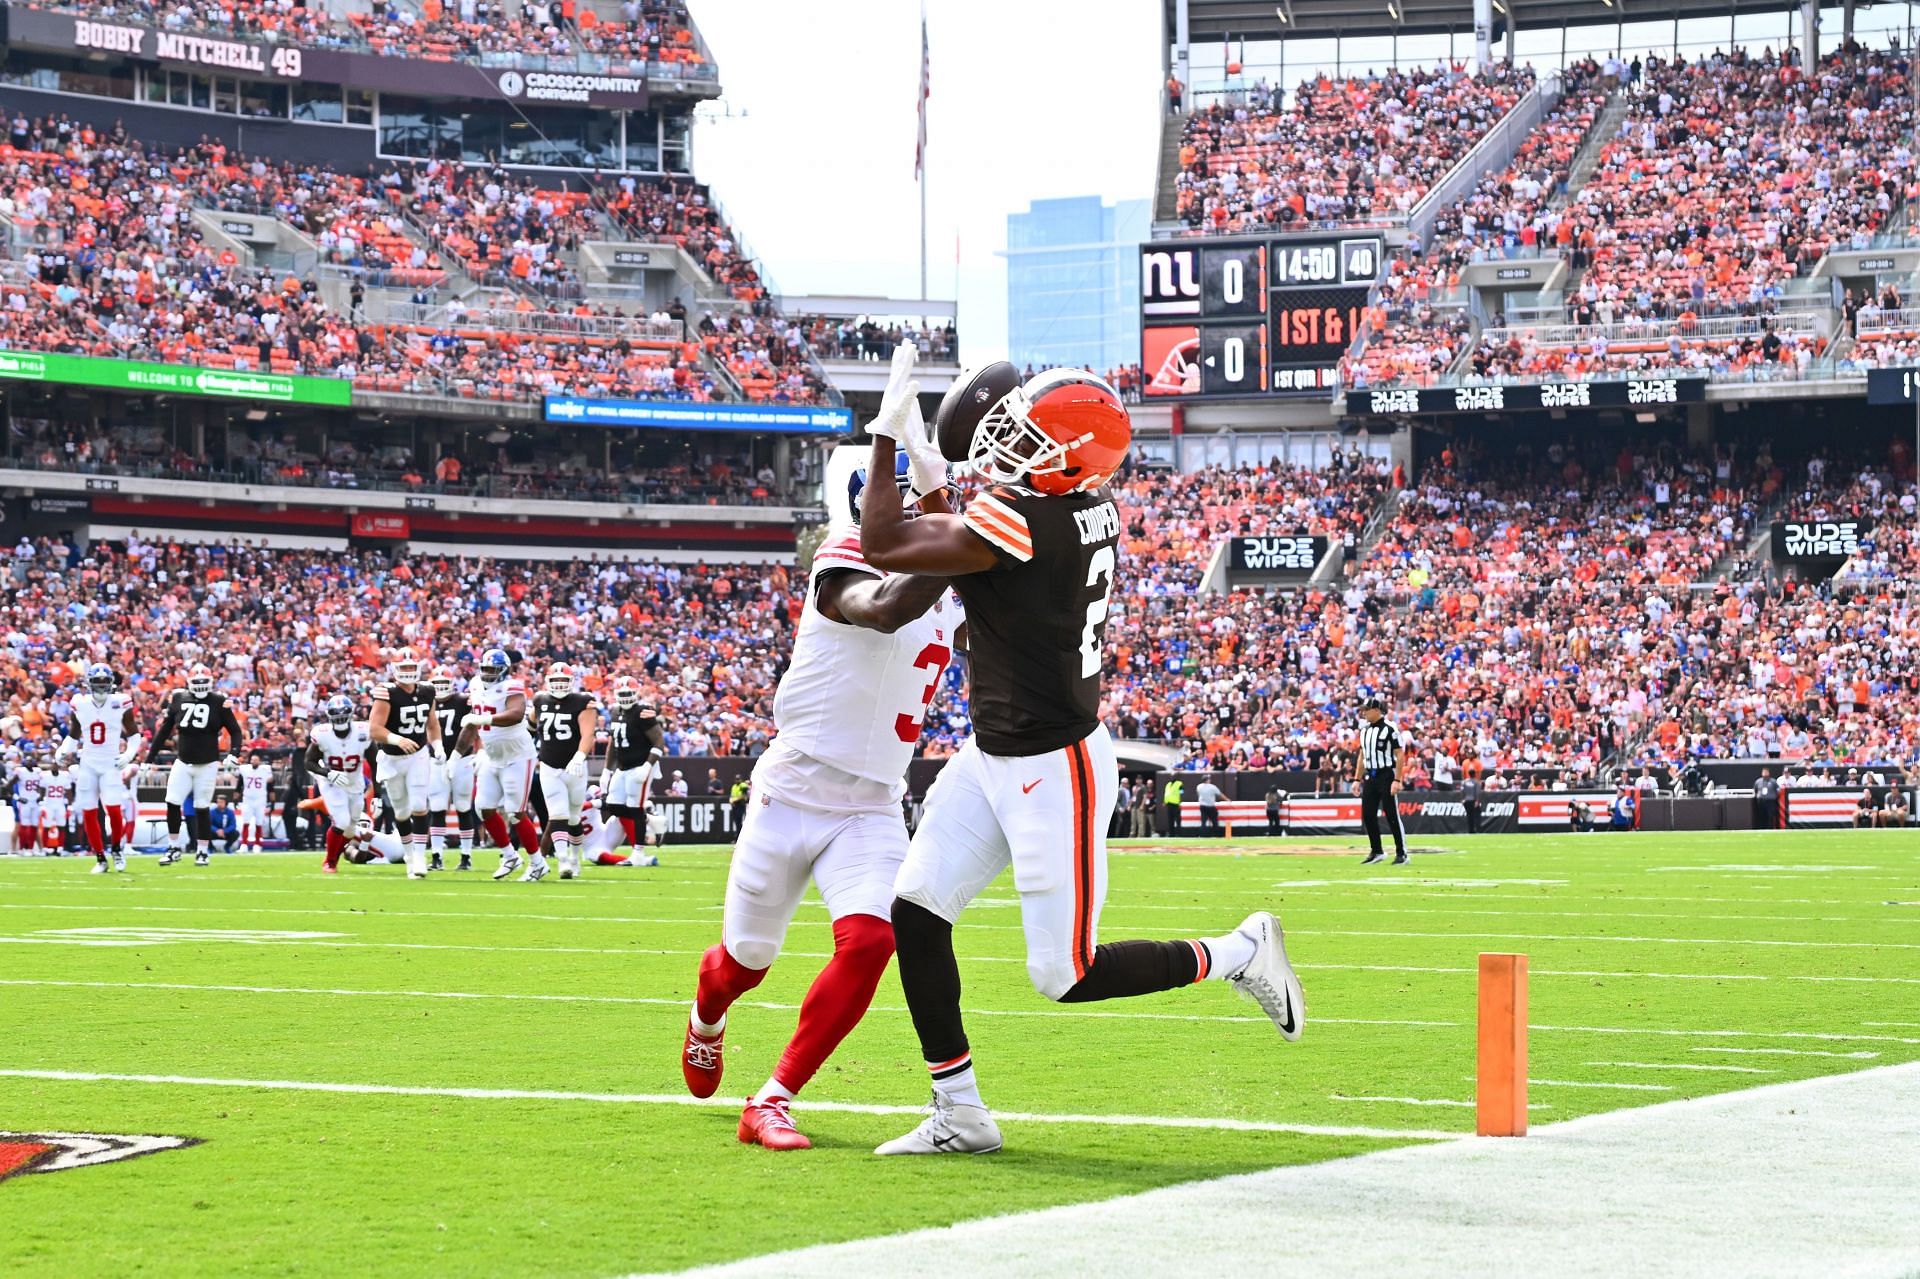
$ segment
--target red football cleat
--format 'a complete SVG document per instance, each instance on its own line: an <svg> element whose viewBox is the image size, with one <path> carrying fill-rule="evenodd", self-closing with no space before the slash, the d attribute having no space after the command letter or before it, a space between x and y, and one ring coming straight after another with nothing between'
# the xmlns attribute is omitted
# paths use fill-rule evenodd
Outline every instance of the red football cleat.
<svg viewBox="0 0 1920 1279"><path fill-rule="evenodd" d="M332 863L323 863L322 869L324 874L337 874L337 866Z"/></svg>
<svg viewBox="0 0 1920 1279"><path fill-rule="evenodd" d="M723 1053L724 1026L720 1033L710 1038L701 1035L689 1025L683 1050L683 1076L691 1094L702 1099L713 1096L720 1084L724 1068Z"/></svg>
<svg viewBox="0 0 1920 1279"><path fill-rule="evenodd" d="M796 1150L809 1149L812 1142L794 1126L789 1113L789 1103L781 1098L762 1102L749 1102L745 1108L738 1129L738 1138L742 1143L759 1145L770 1150Z"/></svg>

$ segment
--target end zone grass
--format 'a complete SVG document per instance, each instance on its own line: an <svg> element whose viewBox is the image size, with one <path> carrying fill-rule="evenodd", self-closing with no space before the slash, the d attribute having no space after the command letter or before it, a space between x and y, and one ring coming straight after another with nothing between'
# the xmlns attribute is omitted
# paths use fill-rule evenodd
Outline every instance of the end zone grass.
<svg viewBox="0 0 1920 1279"><path fill-rule="evenodd" d="M924 1075L895 981L796 1111L816 1150L782 1157L734 1142L735 1108L682 1105L677 1048L698 955L716 936L725 850L670 850L664 866L530 886L444 872L421 885L384 866L323 878L309 857L221 858L205 870L138 859L124 876L88 877L86 860L0 860L0 1129L184 1134L204 1144L118 1164L0 1182L0 1274L615 1274L700 1264L1355 1153L1471 1129L1475 956L1486 949L1531 956L1533 1122L1920 1058L1920 840L1909 832L1475 838L1396 870L1329 855L1289 857L1287 841L1245 840L1207 856L1119 850L1101 935L1171 937L1218 931L1263 905L1280 913L1309 997L1307 1036L1292 1046L1219 983L1129 1003L1055 1008L1027 986L1012 884L993 885L958 929L971 1034L988 1102L1006 1114L1007 1151L983 1160L880 1161L867 1153L914 1118L805 1106L806 1101L911 1109L925 1101ZM812 898L788 936L788 955L731 1021L725 1098L751 1092L777 1057L831 936Z"/></svg>

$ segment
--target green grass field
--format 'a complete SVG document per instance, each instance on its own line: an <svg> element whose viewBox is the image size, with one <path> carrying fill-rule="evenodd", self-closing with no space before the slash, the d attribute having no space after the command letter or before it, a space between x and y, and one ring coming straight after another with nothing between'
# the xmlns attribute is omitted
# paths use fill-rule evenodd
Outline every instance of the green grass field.
<svg viewBox="0 0 1920 1279"><path fill-rule="evenodd" d="M1309 999L1305 1039L1284 1045L1256 1009L1217 983L1128 1003L1055 1008L1028 987L1010 879L993 886L957 929L975 1054L988 1104L1005 1113L1006 1151L981 1159L877 1160L871 1146L913 1126L912 1114L808 1108L807 1101L912 1109L925 1101L925 1073L891 973L871 1014L795 1110L815 1150L779 1156L734 1141L737 1105L685 1106L676 1058L699 953L717 937L725 850L669 850L663 866L530 886L450 873L410 884L396 867L350 867L328 879L310 857L219 858L205 870L138 859L124 876L88 877L88 860L0 859L0 1129L189 1135L203 1144L117 1164L0 1181L0 1275L174 1274L611 1275L685 1267L1405 1144L1426 1134L1471 1132L1475 955L1489 949L1531 956L1533 1122L1920 1058L1920 837L1911 832L1464 838L1402 870L1362 866L1336 842L1246 841L1193 854L1116 854L1102 937L1176 937L1222 931L1263 905L1279 912ZM775 1061L830 939L823 908L810 897L771 976L731 1020L726 1098L751 1092ZM406 1091L323 1091L295 1084L361 1085ZM312 935L245 940L195 930Z"/></svg>

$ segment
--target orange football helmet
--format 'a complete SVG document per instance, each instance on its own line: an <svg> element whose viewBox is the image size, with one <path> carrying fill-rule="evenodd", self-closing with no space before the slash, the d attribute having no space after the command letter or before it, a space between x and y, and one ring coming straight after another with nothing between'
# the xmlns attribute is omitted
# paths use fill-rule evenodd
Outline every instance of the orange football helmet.
<svg viewBox="0 0 1920 1279"><path fill-rule="evenodd" d="M974 433L968 459L975 471L990 482L1018 484L1044 494L1061 495L1087 491L1104 484L1124 461L1131 439L1131 420L1117 392L1102 378L1075 368L1058 368L1042 372L1008 393L982 417Z"/></svg>

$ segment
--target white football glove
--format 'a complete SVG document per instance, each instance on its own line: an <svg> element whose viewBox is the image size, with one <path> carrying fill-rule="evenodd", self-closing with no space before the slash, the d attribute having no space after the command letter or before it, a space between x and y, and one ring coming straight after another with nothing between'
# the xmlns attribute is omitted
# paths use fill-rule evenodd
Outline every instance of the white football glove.
<svg viewBox="0 0 1920 1279"><path fill-rule="evenodd" d="M587 773L587 764L585 759L577 755L568 762L565 768L565 772L569 779L577 780L584 779Z"/></svg>
<svg viewBox="0 0 1920 1279"><path fill-rule="evenodd" d="M893 357L888 381L878 415L867 427L870 434L901 440L909 428L910 411L917 403L920 385L911 375L919 353L912 342L902 342L897 346Z"/></svg>
<svg viewBox="0 0 1920 1279"><path fill-rule="evenodd" d="M492 726L493 718L490 714L478 712L471 712L464 717L462 721L463 728L483 728Z"/></svg>
<svg viewBox="0 0 1920 1279"><path fill-rule="evenodd" d="M356 780L353 776L343 770L336 770L329 773L327 777L329 784L337 789L355 789Z"/></svg>
<svg viewBox="0 0 1920 1279"><path fill-rule="evenodd" d="M947 462L937 445L930 437L917 400L911 404L907 428L898 439L909 458L911 499L916 501L930 493L946 488L948 476Z"/></svg>
<svg viewBox="0 0 1920 1279"><path fill-rule="evenodd" d="M430 749L433 759L437 762L445 763L446 753L444 743L436 737L430 744Z"/></svg>
<svg viewBox="0 0 1920 1279"><path fill-rule="evenodd" d="M234 755L227 755L221 762L221 767L223 770L230 771L236 770L239 766L239 761Z"/></svg>
<svg viewBox="0 0 1920 1279"><path fill-rule="evenodd" d="M55 753L56 762L63 761L78 752L80 748L79 741L75 738L69 737L62 740Z"/></svg>

